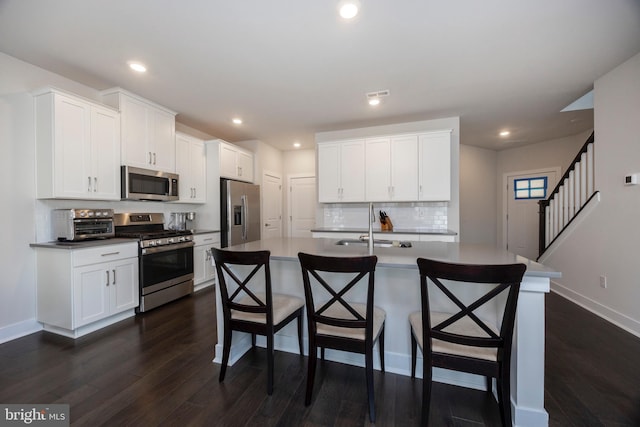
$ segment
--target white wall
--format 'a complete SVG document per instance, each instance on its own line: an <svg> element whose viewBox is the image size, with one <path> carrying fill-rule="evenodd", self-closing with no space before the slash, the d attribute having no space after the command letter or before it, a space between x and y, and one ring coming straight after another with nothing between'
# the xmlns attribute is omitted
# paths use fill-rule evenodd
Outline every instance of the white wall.
<svg viewBox="0 0 640 427"><path fill-rule="evenodd" d="M640 171L640 53L596 81L594 87L595 131L595 188L601 192L601 201L572 234L545 260L546 264L562 272L563 276L553 283L553 289L637 335L640 336L640 277L637 266L640 258L640 227L638 221L640 210L640 186L623 186L624 174ZM600 287L600 275L607 276L608 287L604 289Z"/></svg>
<svg viewBox="0 0 640 427"><path fill-rule="evenodd" d="M465 145L460 145L460 241L467 243L478 243L496 245L497 240L497 210L496 179L497 151Z"/></svg>
<svg viewBox="0 0 640 427"><path fill-rule="evenodd" d="M585 131L572 136L539 143L517 148L502 150L497 152L496 177L496 209L498 222L497 227L497 244L502 245L504 232L503 209L504 197L503 176L508 173L560 167L559 179L569 166L591 133L591 131Z"/></svg>

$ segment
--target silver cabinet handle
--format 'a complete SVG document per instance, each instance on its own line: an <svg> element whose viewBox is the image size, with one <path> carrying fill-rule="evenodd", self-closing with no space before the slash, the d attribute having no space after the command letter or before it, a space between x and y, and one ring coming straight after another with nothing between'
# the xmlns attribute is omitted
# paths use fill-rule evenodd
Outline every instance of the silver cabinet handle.
<svg viewBox="0 0 640 427"><path fill-rule="evenodd" d="M153 165L156 165L156 153L153 153Z"/></svg>
<svg viewBox="0 0 640 427"><path fill-rule="evenodd" d="M112 271L113 275L113 279L112 284L115 285L116 283L116 271L114 268Z"/></svg>
<svg viewBox="0 0 640 427"><path fill-rule="evenodd" d="M94 177L94 187L93 191L96 192L97 192L98 185L97 182L97 177Z"/></svg>
<svg viewBox="0 0 640 427"><path fill-rule="evenodd" d="M149 153L149 164L152 164L152 154L151 152L147 152Z"/></svg>
<svg viewBox="0 0 640 427"><path fill-rule="evenodd" d="M108 270L104 272L106 272L107 282L106 280L106 285L108 288L110 279L109 276L109 272Z"/></svg>
<svg viewBox="0 0 640 427"><path fill-rule="evenodd" d="M86 191L91 192L91 178L89 175L88 180L88 190Z"/></svg>
<svg viewBox="0 0 640 427"><path fill-rule="evenodd" d="M117 255L121 252L117 251L115 252L113 252L101 254L101 256L110 256Z"/></svg>

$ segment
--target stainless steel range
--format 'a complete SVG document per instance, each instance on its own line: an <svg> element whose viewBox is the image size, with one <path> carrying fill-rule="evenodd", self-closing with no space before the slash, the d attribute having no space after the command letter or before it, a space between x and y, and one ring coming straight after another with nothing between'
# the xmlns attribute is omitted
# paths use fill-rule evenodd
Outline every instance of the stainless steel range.
<svg viewBox="0 0 640 427"><path fill-rule="evenodd" d="M194 243L192 233L188 230L164 230L164 213L116 213L114 217L115 233L116 237L134 238L139 239L139 263L140 305L136 312L145 312L176 299L192 293L194 288L193 251Z"/></svg>

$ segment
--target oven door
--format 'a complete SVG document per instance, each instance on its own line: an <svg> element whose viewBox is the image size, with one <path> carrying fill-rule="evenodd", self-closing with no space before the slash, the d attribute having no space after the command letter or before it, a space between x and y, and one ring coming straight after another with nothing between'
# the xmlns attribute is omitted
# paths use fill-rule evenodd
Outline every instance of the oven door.
<svg viewBox="0 0 640 427"><path fill-rule="evenodd" d="M172 286L190 280L194 278L194 266L193 261L194 257L193 242L182 243L143 249L140 261L140 278L141 296L149 294Z"/></svg>

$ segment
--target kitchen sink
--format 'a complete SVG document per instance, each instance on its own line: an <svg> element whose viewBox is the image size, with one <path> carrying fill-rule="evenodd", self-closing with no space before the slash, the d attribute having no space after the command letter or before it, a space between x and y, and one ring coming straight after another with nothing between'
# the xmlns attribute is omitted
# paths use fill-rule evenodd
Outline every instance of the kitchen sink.
<svg viewBox="0 0 640 427"><path fill-rule="evenodd" d="M374 242L374 247L404 247L402 248L412 247L411 241L402 241L380 240L376 239ZM368 244L367 240L351 239L344 239L337 242L336 241L336 245L345 246L367 246Z"/></svg>

